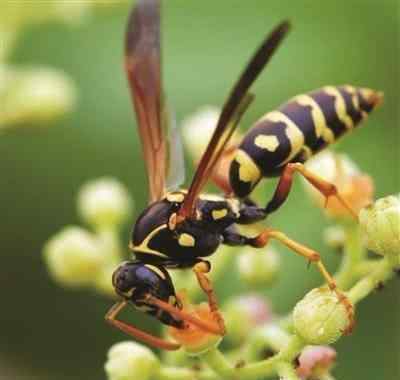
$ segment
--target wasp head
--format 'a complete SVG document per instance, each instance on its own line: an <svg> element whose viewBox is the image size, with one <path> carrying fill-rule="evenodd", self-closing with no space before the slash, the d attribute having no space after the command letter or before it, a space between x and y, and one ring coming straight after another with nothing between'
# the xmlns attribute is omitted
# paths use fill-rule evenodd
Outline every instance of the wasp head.
<svg viewBox="0 0 400 380"><path fill-rule="evenodd" d="M183 327L183 322L177 319L167 312L160 309L155 305L151 304L148 300L149 295L168 303L177 308L182 308L177 299L171 279L167 271L161 266L151 265L133 261L125 261L113 272L112 282L115 289L116 293L134 305L137 309L155 317L165 324L179 328Z"/></svg>

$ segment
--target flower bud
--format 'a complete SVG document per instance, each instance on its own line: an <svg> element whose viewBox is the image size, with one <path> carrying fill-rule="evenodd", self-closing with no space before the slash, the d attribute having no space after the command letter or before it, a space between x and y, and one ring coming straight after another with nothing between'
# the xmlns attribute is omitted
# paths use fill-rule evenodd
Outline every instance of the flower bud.
<svg viewBox="0 0 400 380"><path fill-rule="evenodd" d="M158 359L152 351L146 347L138 343L130 341L126 341L115 344L109 349L107 361L105 364L105 370L109 380L148 380L154 377L157 373L160 367L160 364Z"/></svg>
<svg viewBox="0 0 400 380"><path fill-rule="evenodd" d="M64 115L72 109L76 100L76 90L74 85L70 79L63 73L47 68L15 69L11 69L4 66L0 68L0 86L2 90L0 93L0 101L2 104L0 111L0 128L9 128L17 124L29 123L40 124L47 123Z"/></svg>
<svg viewBox="0 0 400 380"><path fill-rule="evenodd" d="M91 181L83 185L78 195L78 212L85 221L91 225L98 227L114 227L126 221L132 212L132 201L126 188L116 179L104 177L96 180Z"/></svg>
<svg viewBox="0 0 400 380"><path fill-rule="evenodd" d="M378 200L373 204L361 210L359 216L360 223L363 239L367 248L380 255L386 256L391 259L397 267L400 263L400 196L391 195Z"/></svg>
<svg viewBox="0 0 400 380"><path fill-rule="evenodd" d="M374 185L372 179L367 175L362 173L355 163L346 155L340 154L336 154L331 151L324 151L307 161L306 166L309 170L325 180L333 184L337 187L339 193L357 214L361 208L372 202L374 191ZM307 191L315 203L320 207L324 209L329 217L343 219L348 219L352 216L347 209L334 196L330 197L326 207L326 198L313 186L303 178L303 183Z"/></svg>
<svg viewBox="0 0 400 380"><path fill-rule="evenodd" d="M295 332L299 336L308 344L313 344L317 345L324 344L329 344L337 341L346 329L350 322L347 310L343 303L339 302L337 295L332 291L326 287L320 287L312 290L300 301L296 305L293 312L293 320Z"/></svg>
<svg viewBox="0 0 400 380"><path fill-rule="evenodd" d="M94 236L85 230L79 227L71 227L65 228L53 237L45 244L43 252L46 263L51 274L55 280L66 286L81 286L90 284L96 281L97 276L103 264L103 257L101 249Z"/></svg>
<svg viewBox="0 0 400 380"><path fill-rule="evenodd" d="M336 226L331 226L326 228L323 233L323 237L326 244L332 248L337 249L339 249L343 247L345 243L346 237L345 231L341 225L334 225Z"/></svg>
<svg viewBox="0 0 400 380"><path fill-rule="evenodd" d="M266 323L272 319L272 315L269 304L264 299L264 298L255 294L249 294L236 297L223 306L225 323L226 323L228 334L225 338L234 345L239 344L244 341L244 340L252 330L255 327Z"/></svg>
<svg viewBox="0 0 400 380"><path fill-rule="evenodd" d="M237 262L239 274L244 283L251 288L259 288L271 285L276 279L278 275L280 266L280 258L277 252L270 247L261 251L246 247L242 249Z"/></svg>
<svg viewBox="0 0 400 380"><path fill-rule="evenodd" d="M179 343L180 343L188 355L195 356L200 355L217 346L218 346L222 339L221 335L215 335L207 332L194 325L189 323L184 329L177 329L170 326L169 331L170 335ZM197 318L215 325L216 323L214 315L209 309L208 304L202 303L194 306L188 305L184 305L185 311L191 311Z"/></svg>
<svg viewBox="0 0 400 380"><path fill-rule="evenodd" d="M337 355L335 350L328 346L308 346L303 349L298 359L299 365L296 369L297 374L302 380L313 379L318 379L323 378L329 371L334 364Z"/></svg>

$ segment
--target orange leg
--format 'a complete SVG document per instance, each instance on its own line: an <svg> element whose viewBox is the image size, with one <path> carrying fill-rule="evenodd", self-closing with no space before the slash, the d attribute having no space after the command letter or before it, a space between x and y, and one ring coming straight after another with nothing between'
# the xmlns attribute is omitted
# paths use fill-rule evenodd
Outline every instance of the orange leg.
<svg viewBox="0 0 400 380"><path fill-rule="evenodd" d="M249 244L257 248L261 248L266 246L271 238L276 239L289 248L295 253L300 255L316 265L321 274L326 281L330 289L335 292L339 302L343 304L346 309L348 315L349 323L346 329L345 333L350 333L354 325L354 310L352 305L348 299L337 287L335 280L328 271L322 261L319 253L289 238L282 232L271 229L267 229L254 238L248 240Z"/></svg>
<svg viewBox="0 0 400 380"><path fill-rule="evenodd" d="M136 339L156 348L160 349L169 350L176 350L181 347L179 344L172 342L167 341L152 335L141 330L133 326L121 321L116 319L117 316L122 309L128 304L126 300L115 303L110 309L105 316L105 320L112 325L117 328Z"/></svg>
<svg viewBox="0 0 400 380"><path fill-rule="evenodd" d="M179 309L163 301L151 296L147 296L149 297L145 300L150 304L152 304L176 317L197 327L202 330L215 335L223 335L219 326L215 324L211 324L206 321L200 319L194 315Z"/></svg>
<svg viewBox="0 0 400 380"><path fill-rule="evenodd" d="M219 310L217 300L210 280L206 274L210 271L210 264L205 261L201 261L194 266L193 270L200 286L207 296L210 309L213 313L215 317L217 323L219 327L219 335L225 335L226 331L225 327L224 320Z"/></svg>
<svg viewBox="0 0 400 380"><path fill-rule="evenodd" d="M273 197L266 207L266 212L271 213L279 208L285 201L291 189L294 173L298 172L313 186L323 194L326 198L326 206L328 201L329 197L335 197L349 212L358 222L358 218L357 214L343 197L338 192L337 186L323 179L322 178L306 169L302 163L288 163L286 166L281 176Z"/></svg>

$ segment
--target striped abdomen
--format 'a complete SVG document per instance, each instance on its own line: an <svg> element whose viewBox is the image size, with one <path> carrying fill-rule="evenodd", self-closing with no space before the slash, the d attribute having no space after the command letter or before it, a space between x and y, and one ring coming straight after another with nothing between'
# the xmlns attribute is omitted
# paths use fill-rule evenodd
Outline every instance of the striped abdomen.
<svg viewBox="0 0 400 380"><path fill-rule="evenodd" d="M296 96L277 110L269 113L262 117L247 134L240 145L230 168L230 181L232 188L237 196L244 197L250 194L252 190L261 178L279 175L288 162L303 162L311 156L336 140L348 131L357 126L382 99L382 94L366 88L357 88L350 86L327 86L312 92Z"/></svg>

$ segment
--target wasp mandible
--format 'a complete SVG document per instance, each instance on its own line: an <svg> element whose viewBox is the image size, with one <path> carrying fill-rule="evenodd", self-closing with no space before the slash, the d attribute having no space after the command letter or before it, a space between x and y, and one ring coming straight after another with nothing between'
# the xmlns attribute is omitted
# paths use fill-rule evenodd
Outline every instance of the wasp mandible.
<svg viewBox="0 0 400 380"><path fill-rule="evenodd" d="M114 272L112 280L117 294L123 299L112 307L105 317L108 322L134 337L156 347L170 350L179 349L179 344L156 337L116 318L118 313L129 303L165 324L183 330L190 323L205 331L225 335L224 320L219 311L212 285L207 274L212 268L206 258L216 252L220 245L265 247L271 239L275 239L316 265L330 288L347 309L351 328L354 314L351 304L337 286L322 262L319 253L291 239L280 231L268 228L256 236L250 237L239 233L236 225L251 224L264 220L284 203L290 191L294 174L299 173L327 198L335 197L356 217L351 207L341 196L334 185L307 170L303 165L306 160L358 125L382 101L382 94L369 89L350 86L328 86L310 93L297 96L276 110L265 115L251 128L240 144L230 151L229 173L216 173L220 160L227 157L226 150L232 134L255 96L248 91L289 31L290 25L285 21L276 26L263 41L250 60L227 98L210 141L200 160L188 190L179 189L182 156L176 132L172 127L162 88L160 42L160 0L140 0L132 11L127 26L125 46L125 66L135 111L147 170L149 190L149 206L140 214L134 226L130 246L135 258L121 264ZM216 318L214 324L202 320L185 311L176 293L167 269L177 269L192 268L200 286L207 296L210 310ZM260 180L267 177L280 177L271 200L263 208L250 199L250 195ZM222 195L201 194L210 177L228 178L222 187Z"/></svg>

